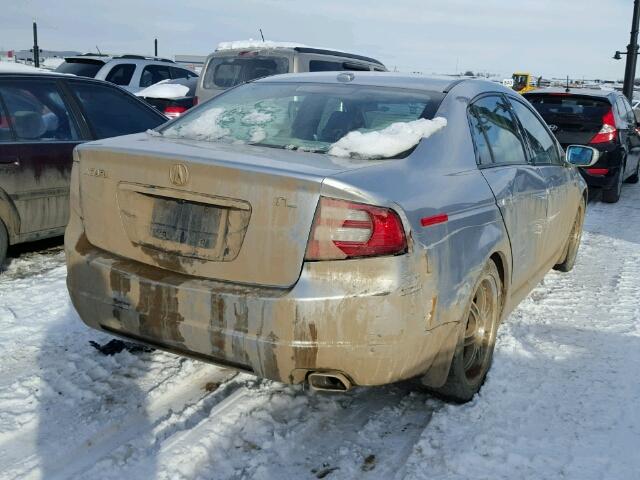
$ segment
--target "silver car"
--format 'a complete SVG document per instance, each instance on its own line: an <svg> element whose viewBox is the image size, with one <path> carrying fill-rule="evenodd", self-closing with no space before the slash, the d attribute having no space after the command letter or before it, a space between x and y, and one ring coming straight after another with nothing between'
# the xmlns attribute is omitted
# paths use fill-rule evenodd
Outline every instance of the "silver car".
<svg viewBox="0 0 640 480"><path fill-rule="evenodd" d="M521 96L500 85L478 80L444 80L385 73L325 73L274 76L236 87L152 132L82 144L76 149L71 192L71 217L65 240L68 268L68 285L73 303L86 325L122 337L286 383L308 383L315 389L344 391L355 385L380 385L414 377L440 395L464 402L477 393L489 369L498 325L552 267L567 272L575 263L586 205L586 185L535 110ZM587 147L570 147L566 155L583 167L597 160L597 152Z"/></svg>

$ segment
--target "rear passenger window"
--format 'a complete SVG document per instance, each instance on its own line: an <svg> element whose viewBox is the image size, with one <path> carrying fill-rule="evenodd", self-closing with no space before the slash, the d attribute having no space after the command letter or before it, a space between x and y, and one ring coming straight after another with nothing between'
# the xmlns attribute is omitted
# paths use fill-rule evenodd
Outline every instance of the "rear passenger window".
<svg viewBox="0 0 640 480"><path fill-rule="evenodd" d="M342 62L338 62L315 60L311 60L309 63L309 72L328 71L340 71L344 70Z"/></svg>
<svg viewBox="0 0 640 480"><path fill-rule="evenodd" d="M135 70L135 64L119 64L114 66L108 74L105 79L106 81L122 86L128 86Z"/></svg>
<svg viewBox="0 0 640 480"><path fill-rule="evenodd" d="M370 71L369 65L354 63L356 62L338 62L332 61L314 60L309 61L309 72L326 71Z"/></svg>
<svg viewBox="0 0 640 480"><path fill-rule="evenodd" d="M0 83L0 94L7 109L7 116L3 114L0 120L0 137L5 138L11 123L17 140L34 142L70 141L79 140L78 130L66 105L61 96L56 84L52 81L26 81L11 81Z"/></svg>
<svg viewBox="0 0 640 480"><path fill-rule="evenodd" d="M491 96L481 98L469 107L473 138L478 152L480 164L484 166L503 164L526 164L526 157L523 144L519 136L518 130L505 99L499 96Z"/></svg>
<svg viewBox="0 0 640 480"><path fill-rule="evenodd" d="M622 102L626 109L626 116L627 120L631 125L635 125L636 123L636 118L632 108L626 97L622 97Z"/></svg>
<svg viewBox="0 0 640 480"><path fill-rule="evenodd" d="M76 95L89 122L97 138L104 138L140 132L155 127L165 122L158 115L134 98L130 98L128 94L114 87L93 83L84 83L69 81L69 86Z"/></svg>
<svg viewBox="0 0 640 480"><path fill-rule="evenodd" d="M170 67L170 70L172 79L176 79L185 78L183 79L192 78L198 75L185 69L173 67Z"/></svg>
<svg viewBox="0 0 640 480"><path fill-rule="evenodd" d="M0 142L5 142L13 140L13 136L8 122L8 116L4 110L1 103L0 106Z"/></svg>
<svg viewBox="0 0 640 480"><path fill-rule="evenodd" d="M511 102L515 114L519 119L524 131L525 136L533 157L532 160L534 164L561 164L561 160L556 147L554 140L540 121L525 105L518 101L512 99Z"/></svg>
<svg viewBox="0 0 640 480"><path fill-rule="evenodd" d="M147 87L155 84L163 80L169 79L171 78L170 71L168 66L160 65L150 65L145 67L141 75L140 84L141 87Z"/></svg>

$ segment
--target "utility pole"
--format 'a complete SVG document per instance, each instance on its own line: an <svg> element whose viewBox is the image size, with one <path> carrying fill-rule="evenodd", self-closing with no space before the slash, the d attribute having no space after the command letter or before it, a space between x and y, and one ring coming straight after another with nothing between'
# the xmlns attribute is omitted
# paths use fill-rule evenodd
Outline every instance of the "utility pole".
<svg viewBox="0 0 640 480"><path fill-rule="evenodd" d="M638 32L640 16L640 0L634 0L634 6L632 22L632 27L630 37L630 42L627 48L627 53L623 91L624 94L631 103L633 95L638 49Z"/></svg>
<svg viewBox="0 0 640 480"><path fill-rule="evenodd" d="M34 44L32 52L33 52L33 58L35 68L40 66L39 52L40 54L37 37L37 24L34 20L33 25L33 34Z"/></svg>
<svg viewBox="0 0 640 480"><path fill-rule="evenodd" d="M157 57L158 55L158 42L157 38L155 39L154 40L154 56Z"/></svg>

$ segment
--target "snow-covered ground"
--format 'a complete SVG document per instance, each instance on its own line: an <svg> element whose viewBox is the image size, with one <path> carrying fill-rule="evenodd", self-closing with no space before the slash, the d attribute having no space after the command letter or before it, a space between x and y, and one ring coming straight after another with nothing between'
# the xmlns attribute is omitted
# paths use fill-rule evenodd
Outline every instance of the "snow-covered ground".
<svg viewBox="0 0 640 480"><path fill-rule="evenodd" d="M424 479L640 479L640 381L640 185L624 187L622 201L615 205L590 202L578 264L570 275L551 272L501 327L493 367L480 395L467 405L449 405L415 389L410 382L374 389L356 389L344 395L315 394L302 388L285 386L161 352L103 356L88 344L91 339L104 344L110 338L85 328L71 307L66 294L64 259L59 247L14 259L0 278L0 478L173 479L397 478Z"/></svg>

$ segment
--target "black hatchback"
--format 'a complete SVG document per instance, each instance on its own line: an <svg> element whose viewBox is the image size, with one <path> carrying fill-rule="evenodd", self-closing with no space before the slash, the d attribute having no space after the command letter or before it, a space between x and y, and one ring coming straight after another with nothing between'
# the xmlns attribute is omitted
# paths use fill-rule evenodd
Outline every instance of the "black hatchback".
<svg viewBox="0 0 640 480"><path fill-rule="evenodd" d="M74 147L82 142L144 131L164 123L167 119L153 108L130 93L107 82L68 75L33 73L0 73L0 269L8 245L61 235L67 223L69 215L69 187Z"/></svg>
<svg viewBox="0 0 640 480"><path fill-rule="evenodd" d="M609 90L581 89L548 88L525 93L525 97L541 115L564 148L570 145L587 145L596 149L601 153L598 162L594 165L580 170L589 187L602 187L602 200L613 204L619 200L623 182L636 183L639 179L640 136L637 129L638 125L630 104L620 92Z"/></svg>

